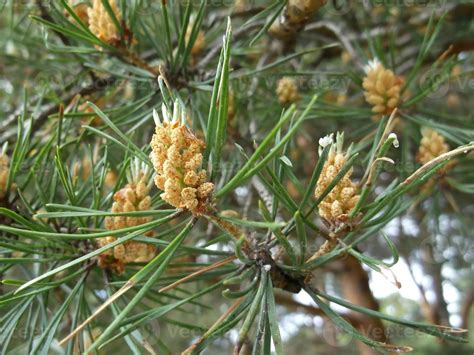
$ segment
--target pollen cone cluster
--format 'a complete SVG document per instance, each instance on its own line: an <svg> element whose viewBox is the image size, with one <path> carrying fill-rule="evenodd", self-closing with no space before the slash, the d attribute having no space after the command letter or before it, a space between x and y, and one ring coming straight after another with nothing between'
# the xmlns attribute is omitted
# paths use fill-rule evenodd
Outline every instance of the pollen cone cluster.
<svg viewBox="0 0 474 355"><path fill-rule="evenodd" d="M419 148L416 158L419 163L425 164L439 156L449 151L449 147L446 142L444 137L434 130L429 128L425 127L421 129L422 137ZM456 162L450 162L438 171L438 175L441 176L445 174L447 170L451 168ZM431 179L425 184L424 188L431 187L434 183L436 179Z"/></svg>
<svg viewBox="0 0 474 355"><path fill-rule="evenodd" d="M283 77L278 81L276 91L277 96L279 101L282 106L287 106L298 101L300 98L297 82L293 78L287 77Z"/></svg>
<svg viewBox="0 0 474 355"><path fill-rule="evenodd" d="M132 171L128 177L129 182L126 186L115 193L113 197L114 202L112 206L112 212L116 213L131 212L149 210L151 203L151 198L149 194L152 185L151 172L144 166L142 166L136 161L132 163ZM147 262L154 257L156 250L154 246L149 244L132 240L129 240L110 249L99 255L99 266L103 268L110 268L118 273L122 273L126 264L134 262ZM130 216L110 216L105 218L105 226L107 230L115 230L141 225L151 221L153 217L147 216L140 217ZM103 237L98 239L98 247L102 247L115 241L118 238L113 236ZM153 232L149 231L144 236L152 236Z"/></svg>
<svg viewBox="0 0 474 355"><path fill-rule="evenodd" d="M417 161L421 163L421 164L425 164L437 157L449 151L449 147L445 140L445 138L437 132L429 128L422 128L421 132L422 134L422 138L420 142L419 150L417 156Z"/></svg>
<svg viewBox="0 0 474 355"><path fill-rule="evenodd" d="M9 173L9 158L4 151L0 151L0 199L4 199L7 193L7 181Z"/></svg>
<svg viewBox="0 0 474 355"><path fill-rule="evenodd" d="M372 106L372 110L375 114L372 118L378 119L385 115L390 115L397 106L400 100L400 93L402 82L401 78L395 75L393 71L384 67L382 63L375 59L366 66L366 76L363 81L364 94L367 102Z"/></svg>
<svg viewBox="0 0 474 355"><path fill-rule="evenodd" d="M332 226L337 226L340 222L344 222L348 215L355 206L359 200L358 187L351 179L352 169L350 169L323 200L319 205L319 215ZM342 148L343 140L343 134L337 134L336 143L333 144L332 135L326 137L320 140L320 145L324 146L331 144L330 151L327 160L324 165L316 186L315 193L315 197L318 198L341 170L347 159L347 154L343 152Z"/></svg>
<svg viewBox="0 0 474 355"><path fill-rule="evenodd" d="M175 103L173 115L163 105L163 122L154 110L154 117L156 125L156 129L151 142L152 151L151 158L156 172L155 183L158 188L164 191L160 196L164 201L177 208L186 208L196 215L202 214L206 211L209 198L215 185L207 181L207 171L201 168L203 157L202 153L205 147L205 143L194 135L183 123L185 116L181 110L178 103Z"/></svg>
<svg viewBox="0 0 474 355"><path fill-rule="evenodd" d="M92 7L87 10L89 22L89 28L93 34L94 34L101 40L109 44L114 45L120 40L120 33L114 23L113 19L109 15L101 0L93 0ZM120 23L122 17L118 7L115 0L109 0L109 3L115 16Z"/></svg>

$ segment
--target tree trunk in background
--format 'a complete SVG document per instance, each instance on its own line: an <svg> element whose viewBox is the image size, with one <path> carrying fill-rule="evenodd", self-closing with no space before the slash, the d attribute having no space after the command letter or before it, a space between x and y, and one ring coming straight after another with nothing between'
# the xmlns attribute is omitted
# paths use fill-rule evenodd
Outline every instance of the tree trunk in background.
<svg viewBox="0 0 474 355"><path fill-rule="evenodd" d="M472 305L474 304L474 289L470 291L468 295L464 298L461 310L461 317L462 321L461 328L466 329L470 328L469 327L469 317Z"/></svg>
<svg viewBox="0 0 474 355"><path fill-rule="evenodd" d="M367 273L357 259L348 255L340 262L343 262L343 271L338 275L344 297L348 302L362 306L374 310L379 310L379 304L372 294L369 285L369 278ZM361 333L374 340L382 342L388 342L386 335L384 326L381 320L376 318L370 317L361 313L354 312L352 316L358 320L357 328ZM361 342L357 341L357 345L359 349L359 353L363 355L374 355L379 353Z"/></svg>
<svg viewBox="0 0 474 355"><path fill-rule="evenodd" d="M435 261L433 247L430 243L424 243L422 251L422 256L423 268L425 271L425 275L429 275L432 280L432 291L434 292L436 299L431 305L432 311L432 316L430 320L433 324L438 324L448 326L450 325L449 318L449 313L447 309L447 303L443 294L443 278L441 273L442 271L442 264Z"/></svg>

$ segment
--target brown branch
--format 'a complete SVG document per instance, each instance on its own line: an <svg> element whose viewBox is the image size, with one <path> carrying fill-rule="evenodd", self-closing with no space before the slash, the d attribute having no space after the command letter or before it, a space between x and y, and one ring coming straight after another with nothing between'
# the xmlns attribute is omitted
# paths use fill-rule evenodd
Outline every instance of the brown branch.
<svg viewBox="0 0 474 355"><path fill-rule="evenodd" d="M421 309L424 314L425 318L430 322L434 324L435 324L433 315L431 309L431 305L426 296L426 291L422 283L417 280L414 274L413 270L409 256L405 256L404 258L405 262L407 265L408 270L412 280L416 286L417 287L422 299L422 307Z"/></svg>
<svg viewBox="0 0 474 355"><path fill-rule="evenodd" d="M219 38L213 42L210 49L208 51L207 55L200 60L197 66L198 68L203 69L218 55L222 47L222 38ZM264 21L257 21L247 26L240 28L232 32L232 42L236 41L236 40L247 36L249 32L258 28L264 25Z"/></svg>
<svg viewBox="0 0 474 355"><path fill-rule="evenodd" d="M221 260L220 260L216 262L215 263L205 267L203 267L197 271L186 276L167 286L162 288L158 291L160 293L168 291L183 283L184 283L195 277L212 270L221 267L221 266L229 263L236 259L236 256L231 256Z"/></svg>
<svg viewBox="0 0 474 355"><path fill-rule="evenodd" d="M474 141L467 144L459 147L446 153L442 154L428 162L418 169L404 181L403 180L402 185L406 186L421 176L427 171L438 164L447 160L449 160L458 155L466 154L474 149Z"/></svg>
<svg viewBox="0 0 474 355"><path fill-rule="evenodd" d="M325 28L331 32L341 43L343 47L349 54L361 70L363 69L364 65L361 61L359 56L354 48L351 43L351 40L348 38L347 31L334 22L325 20L311 24L311 30L315 30Z"/></svg>
<svg viewBox="0 0 474 355"><path fill-rule="evenodd" d="M206 215L207 218L213 222L223 230L233 237L237 240L238 240L243 236L245 236L245 231L244 231L237 226L232 223L221 218L214 213L211 213Z"/></svg>
<svg viewBox="0 0 474 355"><path fill-rule="evenodd" d="M35 118L33 122L32 134L36 133L46 121L51 114L58 112L60 105L68 102L78 95L82 96L89 95L95 92L103 90L114 83L117 79L111 76L106 78L94 80L91 84L78 90L72 91L63 97L59 103L50 103L43 105L39 113ZM21 107L5 119L0 126L0 131L5 129L14 122L21 113L24 107ZM6 141L11 139L16 136L17 130L16 125L15 127L5 131L2 135L2 141Z"/></svg>
<svg viewBox="0 0 474 355"><path fill-rule="evenodd" d="M160 75L159 69L151 66L143 59L139 57L139 56L132 52L127 48L119 48L119 54L118 58L124 61L133 66L135 66L149 72L150 73L156 76Z"/></svg>
<svg viewBox="0 0 474 355"><path fill-rule="evenodd" d="M345 270L338 276L344 297L349 302L370 309L375 310L379 310L379 304L372 292L369 285L369 278L367 273L363 268L360 262L355 257L347 255L342 261ZM360 313L352 313L355 318L359 320L359 324L356 328L363 334L368 337L377 341L384 343L388 341L382 321L378 318L373 317ZM358 342L358 347L361 354L376 354L376 352L363 343Z"/></svg>

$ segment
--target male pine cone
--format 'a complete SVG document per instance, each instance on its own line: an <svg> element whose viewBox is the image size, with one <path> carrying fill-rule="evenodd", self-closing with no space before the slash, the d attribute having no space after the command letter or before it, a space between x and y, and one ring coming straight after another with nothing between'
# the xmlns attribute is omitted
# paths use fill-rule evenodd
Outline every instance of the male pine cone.
<svg viewBox="0 0 474 355"><path fill-rule="evenodd" d="M142 170L136 169L130 181L126 186L115 193L113 197L114 201L112 208L112 213L117 213L141 211L149 210L151 205L151 198L149 194L152 184L149 172L145 169ZM149 244L132 240L129 240L110 249L99 255L98 265L103 268L110 268L118 273L122 273L126 264L134 262L148 262L154 257L156 250L154 246ZM105 226L107 230L116 230L141 225L150 222L153 218L150 216L139 217L131 216L110 216L105 218ZM112 236L98 239L98 246L102 247L109 244L118 238ZM148 231L144 236L152 236L154 232ZM139 165L135 164L136 168Z"/></svg>
<svg viewBox="0 0 474 355"><path fill-rule="evenodd" d="M422 164L425 164L439 156L449 151L449 146L446 141L444 137L436 131L426 127L421 128L422 137L416 158L417 161ZM453 160L438 170L438 176L442 177L455 163ZM431 178L422 188L427 189L433 186L436 180L435 178Z"/></svg>
<svg viewBox="0 0 474 355"><path fill-rule="evenodd" d="M277 96L279 101L282 106L287 106L293 103L296 103L300 98L297 82L293 78L287 77L283 77L278 81L276 91Z"/></svg>
<svg viewBox="0 0 474 355"><path fill-rule="evenodd" d="M417 155L417 161L421 163L421 164L425 164L437 157L449 151L449 147L446 142L444 137L434 130L429 128L425 127L421 129L422 137Z"/></svg>
<svg viewBox="0 0 474 355"><path fill-rule="evenodd" d="M351 179L352 171L352 167L338 182L327 196L323 199L319 205L319 215L332 226L336 227L340 222L344 222L351 211L355 206L359 200L358 187ZM347 154L342 151L343 138L343 134L338 134L336 144L332 143L332 135L321 140L319 144L324 143L324 145L331 144L331 148L317 183L315 191L315 197L319 198L324 191L339 173L342 169L347 160Z"/></svg>
<svg viewBox="0 0 474 355"><path fill-rule="evenodd" d="M364 95L367 102L372 106L372 110L375 114L372 118L378 119L385 115L390 115L397 106L400 100L400 94L402 82L401 78L395 75L393 71L384 67L376 58L366 66L366 76L363 80Z"/></svg>
<svg viewBox="0 0 474 355"><path fill-rule="evenodd" d="M97 36L101 40L109 44L113 45L117 44L120 40L120 33L113 20L102 3L102 0L93 0L92 7L87 10L89 23L89 28L93 34ZM108 0L111 8L119 24L122 18L120 11L117 5L115 0Z"/></svg>
<svg viewBox="0 0 474 355"><path fill-rule="evenodd" d="M154 115L156 127L151 143L152 151L151 158L156 172L155 183L158 188L164 191L160 196L164 201L177 208L185 208L189 210L195 215L206 213L209 198L214 188L214 184L207 181L207 171L201 168L203 157L202 153L205 147L205 143L199 139L185 126L181 123L184 119L184 115L176 102L172 116L163 106L164 121L160 120L155 110Z"/></svg>

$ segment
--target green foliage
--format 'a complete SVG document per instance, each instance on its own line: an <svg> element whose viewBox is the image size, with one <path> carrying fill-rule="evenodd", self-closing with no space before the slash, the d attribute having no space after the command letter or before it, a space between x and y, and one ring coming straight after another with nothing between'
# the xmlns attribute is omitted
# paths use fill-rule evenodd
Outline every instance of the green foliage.
<svg viewBox="0 0 474 355"><path fill-rule="evenodd" d="M272 38L267 30L288 11L291 2L258 2L241 11L210 2L117 1L123 20L115 17L110 0L100 0L111 23L122 36L117 43L109 43L92 32L76 10L77 3L63 0L49 4L6 1L0 16L0 43L6 76L0 89L8 93L0 102L7 113L0 124L1 145L9 159L5 185L6 197L0 196L0 348L2 353L94 353L120 351L135 353L228 353L251 349L253 354L290 353L285 304L280 302L282 295L309 294L320 317L379 353L411 351L402 339L377 340L346 319L340 308L453 342L467 343L465 332L446 321L441 325L356 304L330 282L331 267L350 257L379 274L427 249L421 236L391 235L389 225L412 217L417 229L436 240L446 235L456 242L469 240L472 230L473 156L474 118L469 101L472 89L456 79L472 76L472 54L458 46L472 38L472 23L460 17L458 5L448 2L445 12L417 4L409 11L402 5L368 4L341 14L329 3L308 20L305 28L287 43ZM121 194L136 160L152 169L150 141L155 129L151 112L175 105L186 111L185 125L205 143L202 166L216 189L201 214L168 205L153 184L150 209L118 212L111 207ZM373 120L370 106L363 100L364 64L375 57L403 78L400 103L391 116ZM352 172L360 197L352 211L333 221L323 219L318 211L334 194L335 188ZM98 259L133 241L157 247L152 260L127 263L122 274L100 267ZM335 149L323 136L344 130L348 154L319 197L313 194ZM422 165L417 159L422 127L433 129L445 138L450 150ZM300 100L282 108L275 93L277 80L287 75L297 80ZM152 217L150 222L111 230L104 227L108 218ZM473 256L458 249L454 258L442 261L452 269L468 270ZM444 85L450 85L449 94L465 100L458 104L436 97ZM454 279L461 291L473 287L469 275ZM197 54L192 49L205 33L205 49ZM447 218L455 227L443 233L440 219ZM104 237L116 238L102 247L97 242ZM173 336L171 329L185 331L187 336ZM27 341L17 336L23 328ZM394 29L406 34L398 39Z"/></svg>

